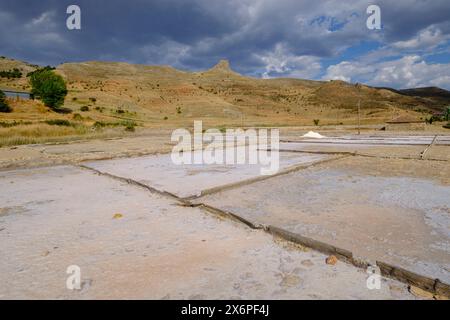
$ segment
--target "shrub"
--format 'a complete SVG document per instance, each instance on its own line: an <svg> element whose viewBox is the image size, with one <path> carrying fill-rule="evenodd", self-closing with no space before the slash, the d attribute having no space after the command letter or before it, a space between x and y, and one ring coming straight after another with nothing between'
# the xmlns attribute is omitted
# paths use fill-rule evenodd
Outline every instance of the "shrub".
<svg viewBox="0 0 450 320"><path fill-rule="evenodd" d="M72 110L69 108L62 107L54 109L53 110L54 112L62 114L68 114L72 113Z"/></svg>
<svg viewBox="0 0 450 320"><path fill-rule="evenodd" d="M64 126L72 126L72 123L70 121L63 119L53 119L49 120L43 121L49 125Z"/></svg>
<svg viewBox="0 0 450 320"><path fill-rule="evenodd" d="M73 114L73 120L77 121L81 121L85 119L78 113L74 113L76 114Z"/></svg>
<svg viewBox="0 0 450 320"><path fill-rule="evenodd" d="M447 129L450 129L450 122L445 125L443 127Z"/></svg>
<svg viewBox="0 0 450 320"><path fill-rule="evenodd" d="M432 115L432 116L425 119L425 122L429 124L432 124L434 122L438 122L447 120L445 116Z"/></svg>
<svg viewBox="0 0 450 320"><path fill-rule="evenodd" d="M103 122L99 121L96 121L93 125L94 128L102 128L108 126L108 123Z"/></svg>
<svg viewBox="0 0 450 320"><path fill-rule="evenodd" d="M125 130L128 131L134 131L137 125L134 121L126 120L125 121L115 122L108 122L96 121L93 126L96 129L108 127L117 127L121 126L125 127Z"/></svg>
<svg viewBox="0 0 450 320"><path fill-rule="evenodd" d="M9 78L20 78L22 77L22 73L19 69L15 68L14 69L6 71L0 71L0 77L11 79Z"/></svg>
<svg viewBox="0 0 450 320"><path fill-rule="evenodd" d="M320 121L319 119L315 119L313 120L314 124L314 125L318 126Z"/></svg>
<svg viewBox="0 0 450 320"><path fill-rule="evenodd" d="M93 97L90 97L89 100L94 103L98 100L97 99Z"/></svg>
<svg viewBox="0 0 450 320"><path fill-rule="evenodd" d="M6 96L3 91L0 90L0 112L8 113L12 111L12 108L11 108L6 100Z"/></svg>
<svg viewBox="0 0 450 320"><path fill-rule="evenodd" d="M21 121L23 120L18 121L14 120L15 121L9 122L0 121L0 127L3 128L7 128L14 127L20 125L29 125L33 123L29 121Z"/></svg>
<svg viewBox="0 0 450 320"><path fill-rule="evenodd" d="M168 117L166 116L162 119L167 120L168 120Z"/></svg>
<svg viewBox="0 0 450 320"><path fill-rule="evenodd" d="M82 106L80 109L80 111L85 112L89 111L89 106Z"/></svg>
<svg viewBox="0 0 450 320"><path fill-rule="evenodd" d="M34 66L38 69L37 70L30 72L27 74L27 77L30 77L34 75L35 74L39 73L43 71L50 71L55 70L55 68L50 66L45 66L47 67L39 68L38 66Z"/></svg>
<svg viewBox="0 0 450 320"><path fill-rule="evenodd" d="M425 121L427 123L431 125L433 123L434 119L433 117L428 117L430 118L426 118Z"/></svg>
<svg viewBox="0 0 450 320"><path fill-rule="evenodd" d="M62 106L64 102L65 97L67 94L67 90L66 85L62 77L56 74L51 70L47 68L39 69L29 74L30 79L30 83L32 87L32 95L39 97L43 101L45 105L55 110Z"/></svg>

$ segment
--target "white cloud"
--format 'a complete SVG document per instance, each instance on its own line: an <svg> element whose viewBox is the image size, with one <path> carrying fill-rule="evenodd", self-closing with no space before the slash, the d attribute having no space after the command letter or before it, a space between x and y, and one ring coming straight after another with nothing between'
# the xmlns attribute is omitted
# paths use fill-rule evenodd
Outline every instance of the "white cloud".
<svg viewBox="0 0 450 320"><path fill-rule="evenodd" d="M157 62L160 64L165 64L177 67L182 66L181 60L189 53L190 47L186 45L181 44L177 42L169 40L157 45L153 44L149 44L139 48L139 54L143 55L147 57L146 63L153 64Z"/></svg>
<svg viewBox="0 0 450 320"><path fill-rule="evenodd" d="M395 42L390 46L394 47L392 48L409 50L416 49L424 49L428 50L432 49L450 39L450 35L443 34L441 30L433 26L431 26L422 30L415 36L408 40Z"/></svg>
<svg viewBox="0 0 450 320"><path fill-rule="evenodd" d="M424 61L420 56L414 55L410 55L399 59L388 61L384 61L368 65L361 62L350 62L346 61L328 67L326 74L323 78L324 80L337 79L353 82L361 82L376 86L389 86L399 88L405 88L429 86L437 86L450 89L450 63L446 64L431 64Z"/></svg>
<svg viewBox="0 0 450 320"><path fill-rule="evenodd" d="M28 23L25 26L26 29L33 31L46 30L52 29L56 26L55 25L56 12L52 10L53 11L47 11L34 18Z"/></svg>
<svg viewBox="0 0 450 320"><path fill-rule="evenodd" d="M301 78L315 78L321 70L321 65L317 57L303 55L299 56L294 55L288 50L284 44L278 43L275 47L274 51L263 54L255 55L257 59L261 60L264 65L265 70L262 74L263 78L277 77L277 76Z"/></svg>
<svg viewBox="0 0 450 320"><path fill-rule="evenodd" d="M361 63L357 63L346 61L344 61L338 64L329 66L327 69L326 75L322 78L325 80L340 80L350 82L352 82L354 78L359 77L364 74L372 72L372 68L368 66Z"/></svg>

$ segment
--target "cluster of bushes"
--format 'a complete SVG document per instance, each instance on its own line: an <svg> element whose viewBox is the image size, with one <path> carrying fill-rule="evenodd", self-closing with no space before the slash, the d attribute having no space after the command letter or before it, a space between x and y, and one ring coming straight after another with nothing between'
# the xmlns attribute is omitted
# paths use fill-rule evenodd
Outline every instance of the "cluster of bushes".
<svg viewBox="0 0 450 320"><path fill-rule="evenodd" d="M15 121L8 122L0 121L0 127L3 128L7 128L14 127L20 125L29 125L33 123L30 121L19 121L13 120Z"/></svg>
<svg viewBox="0 0 450 320"><path fill-rule="evenodd" d="M66 127L75 126L70 121L63 119L53 119L49 120L43 121L49 125L62 126L68 126Z"/></svg>
<svg viewBox="0 0 450 320"><path fill-rule="evenodd" d="M132 121L131 121L109 122L106 122L98 121L94 123L93 128L97 129L101 128L112 127L124 127L126 131L135 131L136 123ZM50 119L52 120L47 120L43 122L49 125L59 126L72 127L74 127L78 125L74 123L73 123L68 120L64 119ZM75 113L74 118L78 118L77 116L81 117L82 118L80 114L76 114ZM76 120L78 119L73 119Z"/></svg>
<svg viewBox="0 0 450 320"><path fill-rule="evenodd" d="M425 122L429 124L433 124L433 122L438 122L443 121L445 120L443 116L435 115L433 115L425 119Z"/></svg>
<svg viewBox="0 0 450 320"><path fill-rule="evenodd" d="M51 108L56 111L64 111L59 109L63 104L68 91L64 80L61 76L54 73L53 68L49 67L45 67L32 72L27 75L30 79L30 83L32 87L32 93L36 98L40 98L44 103L47 106Z"/></svg>
<svg viewBox="0 0 450 320"><path fill-rule="evenodd" d="M15 68L11 69L13 70L4 71L0 71L0 77L5 78L9 78L7 79L14 78L20 78L22 77L22 73L19 69Z"/></svg>
<svg viewBox="0 0 450 320"><path fill-rule="evenodd" d="M2 112L7 113L12 111L12 109L8 104L6 100L6 96L3 91L0 90L0 112Z"/></svg>
<svg viewBox="0 0 450 320"><path fill-rule="evenodd" d="M113 111L113 113L115 113L121 115L125 115L125 114L129 116L130 116L136 115L136 112L125 110L127 109L122 109L122 107L119 107L119 108Z"/></svg>
<svg viewBox="0 0 450 320"><path fill-rule="evenodd" d="M137 125L134 121L125 120L127 121L113 122L114 123L108 122L104 122L98 121L94 123L93 127L96 128L115 127L124 126L126 131L134 132Z"/></svg>
<svg viewBox="0 0 450 320"><path fill-rule="evenodd" d="M31 77L34 74L45 71L51 71L55 70L55 68L50 66L45 66L47 67L39 68L38 68L34 71L27 73L27 77Z"/></svg>
<svg viewBox="0 0 450 320"><path fill-rule="evenodd" d="M447 107L446 112L442 114L435 114L425 119L425 122L431 124L434 122L440 122L449 121L450 119L450 107Z"/></svg>

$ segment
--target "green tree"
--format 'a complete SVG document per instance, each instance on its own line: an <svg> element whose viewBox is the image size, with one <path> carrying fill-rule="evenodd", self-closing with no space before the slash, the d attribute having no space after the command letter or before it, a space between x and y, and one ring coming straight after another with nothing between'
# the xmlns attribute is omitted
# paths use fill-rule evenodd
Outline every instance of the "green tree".
<svg viewBox="0 0 450 320"><path fill-rule="evenodd" d="M45 68L33 72L29 74L30 79L30 83L32 87L32 94L36 97L40 98L44 103L47 106L53 109L57 109L63 105L65 97L67 94L67 90L65 82L63 78L47 68Z"/></svg>
<svg viewBox="0 0 450 320"><path fill-rule="evenodd" d="M12 109L8 104L6 100L6 96L3 91L0 90L0 112L11 112L12 110Z"/></svg>

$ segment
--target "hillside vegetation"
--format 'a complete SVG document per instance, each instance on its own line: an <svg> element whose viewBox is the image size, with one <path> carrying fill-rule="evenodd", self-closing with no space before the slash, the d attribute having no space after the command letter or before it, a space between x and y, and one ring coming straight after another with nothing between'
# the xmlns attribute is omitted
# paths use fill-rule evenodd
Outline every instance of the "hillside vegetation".
<svg viewBox="0 0 450 320"><path fill-rule="evenodd" d="M425 120L430 114L450 104L450 96L446 90L431 88L398 91L388 88L377 88L338 81L327 82L295 79L260 79L243 76L233 71L224 59L209 70L202 72L184 72L168 66L151 66L112 62L95 62L67 63L57 66L54 72L62 76L66 83L68 92L63 105L73 111L69 114L59 114L46 107L39 101L10 101L13 112L0 115L0 121L7 123L13 121L39 123L52 119L67 120L79 131L92 134L106 129L131 132L136 127L169 127L192 126L193 120L203 120L205 126L279 126L356 124L358 101L361 101L361 123L366 124L380 124L394 117L405 114ZM9 58L0 58L0 71L19 70L23 76L19 78L0 77L0 89L9 89L21 91L30 91L29 78L25 76L39 67ZM70 132L76 135L80 132Z"/></svg>

